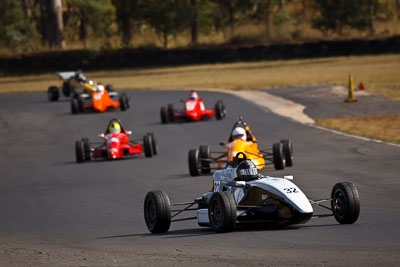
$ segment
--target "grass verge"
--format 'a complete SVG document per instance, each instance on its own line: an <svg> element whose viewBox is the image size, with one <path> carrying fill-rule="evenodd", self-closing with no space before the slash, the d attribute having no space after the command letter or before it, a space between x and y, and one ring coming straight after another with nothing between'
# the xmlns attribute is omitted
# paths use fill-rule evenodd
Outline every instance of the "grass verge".
<svg viewBox="0 0 400 267"><path fill-rule="evenodd" d="M336 129L341 131L348 132L354 134L373 138L397 143L400 143L400 113L395 115L390 115L368 116L357 118L352 117L339 119L335 118L323 119L317 119L316 124L324 127Z"/></svg>

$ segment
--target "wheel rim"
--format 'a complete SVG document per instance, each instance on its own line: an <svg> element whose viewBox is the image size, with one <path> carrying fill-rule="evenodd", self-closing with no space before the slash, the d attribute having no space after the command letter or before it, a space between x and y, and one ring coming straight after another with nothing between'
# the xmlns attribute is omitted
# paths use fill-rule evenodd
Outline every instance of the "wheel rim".
<svg viewBox="0 0 400 267"><path fill-rule="evenodd" d="M342 217L346 212L347 211L346 204L346 200L345 200L343 192L339 191L336 191L334 195L334 210L335 214L336 214Z"/></svg>
<svg viewBox="0 0 400 267"><path fill-rule="evenodd" d="M215 227L219 227L222 223L222 205L218 201L214 201L212 204L211 209L211 219Z"/></svg>
<svg viewBox="0 0 400 267"><path fill-rule="evenodd" d="M147 201L146 208L146 221L149 227L151 228L154 226L156 218L156 210L154 202L152 199L150 199Z"/></svg>

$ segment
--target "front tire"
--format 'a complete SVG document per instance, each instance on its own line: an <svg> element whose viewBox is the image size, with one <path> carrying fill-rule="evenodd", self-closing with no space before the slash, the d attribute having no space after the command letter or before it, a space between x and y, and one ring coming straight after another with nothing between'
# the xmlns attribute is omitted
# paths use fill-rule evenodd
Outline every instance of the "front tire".
<svg viewBox="0 0 400 267"><path fill-rule="evenodd" d="M153 155L152 143L152 139L150 135L145 135L143 138L143 144L145 157L152 157Z"/></svg>
<svg viewBox="0 0 400 267"><path fill-rule="evenodd" d="M218 120L220 120L224 118L226 114L225 106L223 102L221 100L217 101L217 102L215 106L215 115Z"/></svg>
<svg viewBox="0 0 400 267"><path fill-rule="evenodd" d="M274 167L276 170L280 170L284 169L284 162L283 151L283 147L282 143L274 143L273 146L273 161Z"/></svg>
<svg viewBox="0 0 400 267"><path fill-rule="evenodd" d="M144 203L144 216L147 228L152 233L165 233L169 230L171 222L171 207L169 198L167 194L163 191L158 190L154 190L147 193Z"/></svg>
<svg viewBox="0 0 400 267"><path fill-rule="evenodd" d="M60 92L58 87L54 86L50 86L48 89L47 96L48 96L48 100L52 102L57 101L58 101L58 100L60 96Z"/></svg>
<svg viewBox="0 0 400 267"><path fill-rule="evenodd" d="M173 104L168 104L167 110L168 114L168 120L172 122L173 121L175 120L175 109Z"/></svg>
<svg viewBox="0 0 400 267"><path fill-rule="evenodd" d="M334 217L341 224L351 224L357 221L360 211L360 203L358 191L355 186L355 185L349 182L341 182L343 183L338 183L333 187L331 195L332 200L331 201L331 205Z"/></svg>
<svg viewBox="0 0 400 267"><path fill-rule="evenodd" d="M285 166L288 167L292 167L293 165L293 148L292 141L289 139L283 139L285 140L281 140L281 142L283 146L283 153L285 160Z"/></svg>
<svg viewBox="0 0 400 267"><path fill-rule="evenodd" d="M129 109L129 101L128 96L124 93L122 93L119 100L120 104L120 107L121 111L127 111L125 110Z"/></svg>
<svg viewBox="0 0 400 267"><path fill-rule="evenodd" d="M168 123L168 116L167 109L165 107L161 107L160 112L161 122L164 124Z"/></svg>
<svg viewBox="0 0 400 267"><path fill-rule="evenodd" d="M76 158L76 162L79 163L83 163L85 159L85 156L84 145L82 141L76 141L75 146Z"/></svg>
<svg viewBox="0 0 400 267"><path fill-rule="evenodd" d="M236 225L237 214L236 213L236 204L232 194L225 191L221 192L217 192L213 193L209 203L208 212L210 225L211 225L215 232L220 233L233 231Z"/></svg>
<svg viewBox="0 0 400 267"><path fill-rule="evenodd" d="M72 114L76 114L79 113L79 109L80 111L79 106L78 99L74 98L72 99L71 100L71 112Z"/></svg>
<svg viewBox="0 0 400 267"><path fill-rule="evenodd" d="M191 176L198 176L200 173L200 166L199 151L196 149L193 149L189 150L188 158L189 172Z"/></svg>
<svg viewBox="0 0 400 267"><path fill-rule="evenodd" d="M83 145L85 157L85 160L90 161L91 159L91 152L90 143L88 138L82 138Z"/></svg>

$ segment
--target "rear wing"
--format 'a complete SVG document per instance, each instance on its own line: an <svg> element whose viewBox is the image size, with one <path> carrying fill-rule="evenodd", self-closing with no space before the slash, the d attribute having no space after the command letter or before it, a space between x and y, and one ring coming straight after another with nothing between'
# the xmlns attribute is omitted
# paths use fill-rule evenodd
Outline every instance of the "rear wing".
<svg viewBox="0 0 400 267"><path fill-rule="evenodd" d="M59 72L57 75L58 78L65 81L66 80L67 80L75 76L76 72Z"/></svg>

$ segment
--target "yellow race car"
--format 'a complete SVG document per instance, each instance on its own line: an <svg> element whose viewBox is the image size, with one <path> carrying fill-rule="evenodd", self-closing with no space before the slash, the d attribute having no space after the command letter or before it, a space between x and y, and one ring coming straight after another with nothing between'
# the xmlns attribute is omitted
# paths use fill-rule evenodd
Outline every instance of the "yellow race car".
<svg viewBox="0 0 400 267"><path fill-rule="evenodd" d="M77 98L79 94L84 93L90 95L97 90L98 85L102 85L96 81L92 80L87 80L86 76L84 75L82 71L77 71L75 72L61 72L56 75L62 82L61 87L53 86L49 86L47 93L49 101L58 101L60 97L60 90L65 97L70 97ZM113 85L106 85L105 88L110 95L111 96L118 94L114 90Z"/></svg>
<svg viewBox="0 0 400 267"><path fill-rule="evenodd" d="M254 163L259 170L273 163L274 169L279 170L293 166L293 146L291 140L287 139L282 140L278 143L274 143L271 149L265 149L259 150L256 138L250 130L250 127L240 116L238 120L234 125L227 143L219 143L225 147L225 152L211 151L210 145L203 145L196 149L189 150L188 161L190 175L195 176L199 175L201 173L210 173L212 169L221 169L225 168L229 165L233 166L235 162L237 154L241 152L245 153L246 157Z"/></svg>

